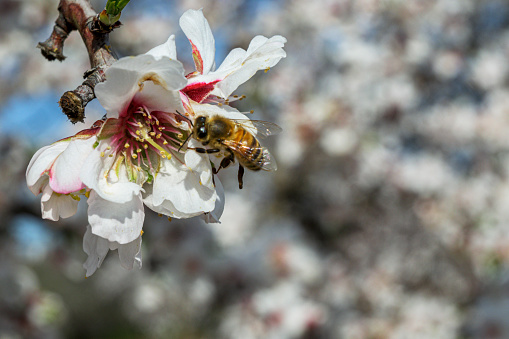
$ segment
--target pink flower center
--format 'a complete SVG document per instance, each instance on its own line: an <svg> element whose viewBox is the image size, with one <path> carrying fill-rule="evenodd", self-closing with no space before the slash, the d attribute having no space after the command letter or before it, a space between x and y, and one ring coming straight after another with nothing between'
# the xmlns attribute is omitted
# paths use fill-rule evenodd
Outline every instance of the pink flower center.
<svg viewBox="0 0 509 339"><path fill-rule="evenodd" d="M145 105L138 105L133 102L129 107L126 114L117 119L109 119L106 124L110 124L115 131L111 138L110 143L112 150L112 154L124 154L134 166L149 168L150 172L154 173L156 169L152 163L149 153L154 152L159 156L163 158L170 158L177 153L186 136L184 129L188 129L186 125L181 125L188 122L176 114L160 111L150 111Z"/></svg>

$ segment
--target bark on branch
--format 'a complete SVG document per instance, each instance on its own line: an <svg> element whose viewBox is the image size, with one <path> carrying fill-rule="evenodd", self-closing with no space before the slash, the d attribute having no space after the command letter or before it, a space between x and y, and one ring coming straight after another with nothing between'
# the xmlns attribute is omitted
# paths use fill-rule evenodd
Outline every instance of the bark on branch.
<svg viewBox="0 0 509 339"><path fill-rule="evenodd" d="M91 6L89 0L60 0L59 7L59 16L56 21L52 34L46 41L38 44L38 48L40 48L43 55L50 61L56 59L60 61L64 60L63 49L65 40L71 31L76 30L79 32L86 47L89 57L91 69L84 74L85 81L73 91L66 91L59 101L60 106L69 119L72 123L83 122L85 116L84 112L86 104L95 98L94 89L96 84L105 80L104 72L117 58L112 52L109 45L109 33L121 24L118 22L112 26L107 27L98 20L98 16Z"/></svg>

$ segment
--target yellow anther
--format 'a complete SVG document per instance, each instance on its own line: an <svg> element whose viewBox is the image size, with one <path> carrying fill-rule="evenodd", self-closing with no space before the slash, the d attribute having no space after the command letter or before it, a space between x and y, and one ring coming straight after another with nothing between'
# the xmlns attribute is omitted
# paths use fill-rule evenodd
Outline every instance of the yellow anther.
<svg viewBox="0 0 509 339"><path fill-rule="evenodd" d="M88 199L90 195L90 191L86 191L88 192L85 192L84 196L85 195Z"/></svg>
<svg viewBox="0 0 509 339"><path fill-rule="evenodd" d="M171 222L172 218L170 217L168 217L168 221Z"/></svg>
<svg viewBox="0 0 509 339"><path fill-rule="evenodd" d="M266 74L270 69L270 67L267 67L264 71Z"/></svg>
<svg viewBox="0 0 509 339"><path fill-rule="evenodd" d="M157 133L156 139L157 139L161 138L162 134L160 132L158 135Z"/></svg>
<svg viewBox="0 0 509 339"><path fill-rule="evenodd" d="M250 110L250 113L254 113L254 110Z"/></svg>
<svg viewBox="0 0 509 339"><path fill-rule="evenodd" d="M102 151L100 154L101 157L104 157L105 155L104 151L103 153Z"/></svg>
<svg viewBox="0 0 509 339"><path fill-rule="evenodd" d="M113 154L109 154L108 157L113 157Z"/></svg>
<svg viewBox="0 0 509 339"><path fill-rule="evenodd" d="M143 147L144 149L148 149L148 145L146 144L144 144Z"/></svg>
<svg viewBox="0 0 509 339"><path fill-rule="evenodd" d="M163 145L167 145L168 144L167 140L164 140L163 143Z"/></svg>
<svg viewBox="0 0 509 339"><path fill-rule="evenodd" d="M163 131L165 129L162 127L158 127L159 132L160 131Z"/></svg>
<svg viewBox="0 0 509 339"><path fill-rule="evenodd" d="M136 159L137 158L137 154L133 153L132 156L133 159Z"/></svg>
<svg viewBox="0 0 509 339"><path fill-rule="evenodd" d="M138 125L140 128L144 126L143 125L142 123L138 121Z"/></svg>
<svg viewBox="0 0 509 339"><path fill-rule="evenodd" d="M238 95L235 95L232 97L237 98L238 98Z"/></svg>
<svg viewBox="0 0 509 339"><path fill-rule="evenodd" d="M159 127L159 120L156 120L156 123Z"/></svg>
<svg viewBox="0 0 509 339"><path fill-rule="evenodd" d="M136 151L138 153L142 151L142 150L138 148Z"/></svg>
<svg viewBox="0 0 509 339"><path fill-rule="evenodd" d="M158 216L161 217L164 215L160 213L159 212Z"/></svg>
<svg viewBox="0 0 509 339"><path fill-rule="evenodd" d="M218 106L222 107L220 106L224 105L222 103L218 103Z"/></svg>
<svg viewBox="0 0 509 339"><path fill-rule="evenodd" d="M141 131L140 130L136 130L135 134L136 132L136 135L141 135Z"/></svg>
<svg viewBox="0 0 509 339"><path fill-rule="evenodd" d="M123 146L126 148L129 148L130 147L129 143L125 142L127 143Z"/></svg>
<svg viewBox="0 0 509 339"><path fill-rule="evenodd" d="M153 137L157 134L156 133L152 131L153 132L149 132L149 135Z"/></svg>
<svg viewBox="0 0 509 339"><path fill-rule="evenodd" d="M180 132L177 136L179 137L177 138L183 138L183 134L181 133Z"/></svg>
<svg viewBox="0 0 509 339"><path fill-rule="evenodd" d="M140 235L143 235L144 233L144 231L142 229L140 232Z"/></svg>
<svg viewBox="0 0 509 339"><path fill-rule="evenodd" d="M109 146L105 149L107 150L111 150L111 146Z"/></svg>

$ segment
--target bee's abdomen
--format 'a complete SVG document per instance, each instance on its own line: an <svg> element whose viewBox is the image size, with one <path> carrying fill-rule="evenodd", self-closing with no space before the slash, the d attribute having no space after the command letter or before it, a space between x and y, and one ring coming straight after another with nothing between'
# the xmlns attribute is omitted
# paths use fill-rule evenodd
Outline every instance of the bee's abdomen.
<svg viewBox="0 0 509 339"><path fill-rule="evenodd" d="M259 143L255 137L249 133L244 130L241 131L243 132L239 131L239 139L245 146L245 151L237 154L237 157L240 163L246 168L250 170L257 171L261 169L263 165L263 153Z"/></svg>

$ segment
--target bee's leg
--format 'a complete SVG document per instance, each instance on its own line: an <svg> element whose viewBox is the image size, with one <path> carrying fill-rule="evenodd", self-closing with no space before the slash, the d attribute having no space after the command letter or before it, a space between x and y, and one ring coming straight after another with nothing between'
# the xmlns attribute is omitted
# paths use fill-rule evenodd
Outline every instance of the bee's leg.
<svg viewBox="0 0 509 339"><path fill-rule="evenodd" d="M240 189L244 188L243 187L243 182L244 168L243 166L239 164L238 176L239 188Z"/></svg>
<svg viewBox="0 0 509 339"><path fill-rule="evenodd" d="M220 152L220 149L212 149L196 148L187 148L194 150L199 153L206 154L204 153L208 154Z"/></svg>

